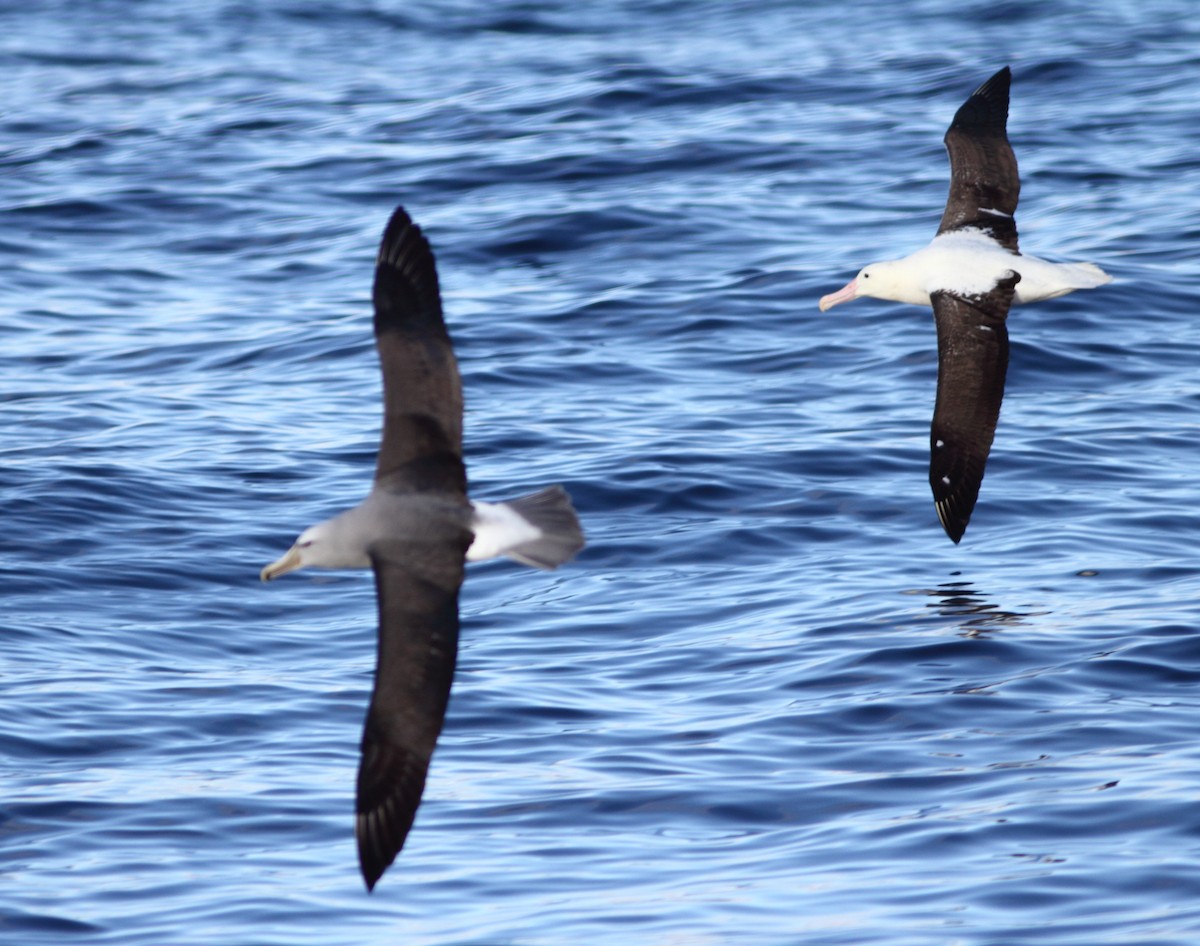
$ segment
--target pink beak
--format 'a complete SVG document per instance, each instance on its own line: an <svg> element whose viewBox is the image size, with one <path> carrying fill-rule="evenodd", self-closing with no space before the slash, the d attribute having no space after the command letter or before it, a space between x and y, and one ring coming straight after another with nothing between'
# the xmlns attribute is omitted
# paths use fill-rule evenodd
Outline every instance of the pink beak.
<svg viewBox="0 0 1200 946"><path fill-rule="evenodd" d="M857 298L857 292L856 279L852 279L848 284L841 289L833 293L823 296L819 301L819 309L823 312L841 303L851 301Z"/></svg>

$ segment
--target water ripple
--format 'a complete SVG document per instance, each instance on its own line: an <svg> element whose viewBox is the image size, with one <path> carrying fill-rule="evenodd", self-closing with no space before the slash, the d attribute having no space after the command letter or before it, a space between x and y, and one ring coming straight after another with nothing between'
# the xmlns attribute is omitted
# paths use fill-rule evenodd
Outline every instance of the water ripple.
<svg viewBox="0 0 1200 946"><path fill-rule="evenodd" d="M2 417L3 773L0 939L25 944L323 943L661 943L1193 945L1197 938L1196 563L1195 198L1200 175L1191 86L1198 29L1184 0L1146 6L854 1L837 15L799 4L439 2L405 11L362 0L329 8L287 0L125 4L48 2L0 9L4 139ZM373 468L380 408L369 317L370 270L381 225L396 202L406 203L434 243L464 379L471 488L489 500L558 481L571 491L590 539L576 566L545 576L502 562L473 567L461 595L464 633L454 698L413 835L379 890L368 899L356 874L351 821L357 746L374 657L375 598L370 575L331 573L264 588L256 574L303 526L361 498ZM1014 311L1008 392L979 506L964 544L952 547L938 528L925 477L937 358L929 313L865 301L823 316L815 301L869 260L928 240L945 194L944 126L965 92L1005 61L1015 69L1010 128L1022 167L1022 245L1042 255L1097 260L1118 278L1108 288Z"/></svg>

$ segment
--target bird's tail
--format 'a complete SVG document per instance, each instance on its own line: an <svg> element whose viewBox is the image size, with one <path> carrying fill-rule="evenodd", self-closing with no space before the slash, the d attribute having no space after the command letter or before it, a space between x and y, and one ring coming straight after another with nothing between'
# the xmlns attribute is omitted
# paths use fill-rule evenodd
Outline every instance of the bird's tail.
<svg viewBox="0 0 1200 946"><path fill-rule="evenodd" d="M568 494L561 486L555 485L506 503L539 531L540 535L509 550L506 554L515 560L539 568L552 569L566 562L584 546L584 538L579 521Z"/></svg>
<svg viewBox="0 0 1200 946"><path fill-rule="evenodd" d="M524 564L545 569L553 569L566 562L585 545L585 541L579 520L566 491L559 484L503 503L473 503L475 539L467 554L468 560L480 560L504 555Z"/></svg>
<svg viewBox="0 0 1200 946"><path fill-rule="evenodd" d="M1070 264L1071 272L1071 278L1075 288L1094 288L1112 282L1113 278L1098 266L1090 262Z"/></svg>

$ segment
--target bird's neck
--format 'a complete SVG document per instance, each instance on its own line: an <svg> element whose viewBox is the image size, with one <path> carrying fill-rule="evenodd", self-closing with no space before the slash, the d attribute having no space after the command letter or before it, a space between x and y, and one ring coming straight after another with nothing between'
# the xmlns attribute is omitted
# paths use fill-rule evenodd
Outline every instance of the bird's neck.
<svg viewBox="0 0 1200 946"><path fill-rule="evenodd" d="M914 255L903 259L886 261L872 265L872 274L869 286L860 287L860 293L884 300L902 303L926 306L930 305L930 295L925 286L926 281L921 259Z"/></svg>

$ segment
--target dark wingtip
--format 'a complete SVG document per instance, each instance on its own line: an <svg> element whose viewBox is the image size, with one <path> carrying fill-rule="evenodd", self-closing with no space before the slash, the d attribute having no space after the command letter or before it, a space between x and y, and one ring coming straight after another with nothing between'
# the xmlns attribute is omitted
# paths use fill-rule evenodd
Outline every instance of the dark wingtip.
<svg viewBox="0 0 1200 946"><path fill-rule="evenodd" d="M956 113L950 127L950 131L957 130L970 131L976 134L1004 135L1008 116L1011 79L1011 69L1006 66L975 89Z"/></svg>
<svg viewBox="0 0 1200 946"><path fill-rule="evenodd" d="M410 809L402 803L399 811L392 798L367 813L359 813L356 819L356 832L360 869L368 891L372 891L382 876L395 860L403 846L412 824L420 792Z"/></svg>
<svg viewBox="0 0 1200 946"><path fill-rule="evenodd" d="M985 446L981 457L964 456L963 451L952 444L945 444L937 433L931 436L931 458L929 478L938 519L947 536L957 545L964 536L977 502L983 479L988 450Z"/></svg>
<svg viewBox="0 0 1200 946"><path fill-rule="evenodd" d="M952 508L952 499L936 500L935 505L940 523L948 537L957 545L964 535L969 522L970 510L968 510L966 516L957 515Z"/></svg>
<svg viewBox="0 0 1200 946"><path fill-rule="evenodd" d="M360 813L356 819L356 832L360 870L368 891L372 891L385 872L392 864L402 848L413 819L415 808L411 814L406 812L396 820L389 804L368 813Z"/></svg>
<svg viewBox="0 0 1200 946"><path fill-rule="evenodd" d="M378 731L370 716L364 734L357 784L355 830L361 874L370 892L401 851L413 824L423 791L429 763L428 755L415 753L388 741Z"/></svg>
<svg viewBox="0 0 1200 946"><path fill-rule="evenodd" d="M384 231L377 256L373 296L376 332L392 329L433 327L441 324L440 292L434 256L428 241L403 207L399 205L393 213Z"/></svg>
<svg viewBox="0 0 1200 946"><path fill-rule="evenodd" d="M972 94L972 98L979 96L987 98L993 98L998 94L1002 95L1006 104L1009 96L1012 75L1010 66L1006 65L978 87Z"/></svg>
<svg viewBox="0 0 1200 946"><path fill-rule="evenodd" d="M384 230L380 255L383 256L385 247L396 242L397 238L401 236L407 228L416 226L411 217L407 212L403 205L398 205L393 212Z"/></svg>
<svg viewBox="0 0 1200 946"><path fill-rule="evenodd" d="M356 819L356 833L360 870L368 892L372 892L379 880L398 854L398 848L394 851L390 850L389 838L380 832L379 827L372 816L359 813Z"/></svg>

